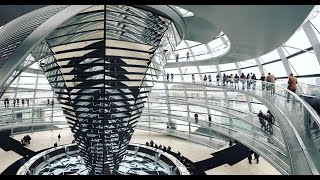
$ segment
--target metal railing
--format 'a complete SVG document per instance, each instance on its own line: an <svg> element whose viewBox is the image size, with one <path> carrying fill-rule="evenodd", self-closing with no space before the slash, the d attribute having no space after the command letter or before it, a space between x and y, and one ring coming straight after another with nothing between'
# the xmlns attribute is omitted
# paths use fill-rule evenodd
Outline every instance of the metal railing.
<svg viewBox="0 0 320 180"><path fill-rule="evenodd" d="M316 146L306 142L308 138L307 133L313 134L315 135L310 137L320 137L314 134L319 131L320 118L313 108L297 95L286 88L273 83L262 82L258 80L244 80L243 83L239 80L239 89L234 87L235 82L231 87L232 82L224 86L216 86L217 82L213 81L209 84L208 82L198 81L194 83L171 82L163 81L158 81L158 83L177 84L181 85L185 84L197 86L201 86L219 88L223 88L233 92L242 92L250 95L267 103L271 111L275 111L274 116L278 116L281 121L280 126L283 131L288 134L284 136L289 155L294 154L298 154L302 155L311 174L319 174L318 169L320 167L317 162L319 158L319 153L312 153L317 151ZM292 174L302 173L299 169L300 167L295 160L296 157L291 157L292 163ZM300 126L309 126L311 124L304 124L308 120L313 123L312 129L307 129L308 132L304 132ZM274 94L269 90L262 90L262 85L269 88L274 89ZM294 144L299 146L299 150L289 146ZM320 140L313 138L313 144L316 144ZM289 98L290 102L287 102L286 96L289 94L291 98ZM299 113L302 109L305 113Z"/></svg>

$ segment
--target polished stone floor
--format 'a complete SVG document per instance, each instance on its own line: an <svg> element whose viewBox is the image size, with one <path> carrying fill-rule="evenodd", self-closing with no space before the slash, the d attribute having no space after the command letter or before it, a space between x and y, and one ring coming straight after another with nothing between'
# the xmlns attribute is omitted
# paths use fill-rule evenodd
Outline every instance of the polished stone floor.
<svg viewBox="0 0 320 180"><path fill-rule="evenodd" d="M140 143L145 144L146 141L152 140L159 145L162 144L162 145L171 146L174 152L180 151L182 155L194 162L200 161L212 157L211 154L217 151L217 149L215 150L202 145L197 144L178 138L173 137L163 134L158 133L139 130L135 130L134 134L132 138L131 142L136 143ZM262 158L260 156L260 160L259 164L249 164L247 158L232 166L226 164L206 171L206 174L211 175L225 175L229 174L236 175L276 175L281 174L267 162ZM30 150L37 151L46 148L53 147L53 145L56 141L59 145L66 144L70 144L73 139L70 129L64 129L51 131L35 132L33 134L29 133L32 139L31 144L27 146ZM12 151L6 152L0 148L0 173L17 160L21 158L21 156ZM13 138L20 141L20 139L26 134L14 135ZM61 141L58 140L58 134L62 135L61 136Z"/></svg>

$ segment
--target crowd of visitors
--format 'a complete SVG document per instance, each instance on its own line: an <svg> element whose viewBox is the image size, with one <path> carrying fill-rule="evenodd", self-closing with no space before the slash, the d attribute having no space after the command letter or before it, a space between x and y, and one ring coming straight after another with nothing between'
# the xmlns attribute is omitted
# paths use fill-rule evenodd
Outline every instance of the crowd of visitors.
<svg viewBox="0 0 320 180"><path fill-rule="evenodd" d="M188 170L189 170L190 174L197 174L196 169L193 162L188 159L182 155L181 156L181 152L178 151L177 153L171 151L171 147L170 146L160 145L162 144L157 145L157 144L152 141L154 140L150 140L150 142L145 142L146 146L155 147L153 148L159 149L172 155L178 159L181 163L185 165Z"/></svg>
<svg viewBox="0 0 320 180"><path fill-rule="evenodd" d="M13 100L13 107L16 107L16 104L19 108L20 104L20 99L18 98L14 99ZM4 104L5 108L9 108L10 101L9 98L4 98ZM27 106L28 108L29 106L29 99L21 99L21 103L24 108L26 102Z"/></svg>
<svg viewBox="0 0 320 180"><path fill-rule="evenodd" d="M249 90L256 90L257 84L260 79L261 85L261 89L262 91L266 91L268 96L272 96L272 98L275 94L275 81L278 79L271 73L270 72L266 75L262 73L260 78L261 79L257 78L256 74L251 72L246 75L242 72L240 76L237 74L233 75L233 74L228 75L224 73L223 74L219 73L216 76L216 85L219 86L224 86L230 88L234 88L238 89L240 88L239 84L242 84L242 90L246 89ZM288 85L287 89L288 89L294 93L296 92L297 86L297 78L291 73L288 81ZM206 73L202 74L203 78L201 81L203 84L207 84L212 85L212 77L210 73ZM173 73L169 74L168 72L167 75L167 81L169 81L171 75L171 81L173 81L174 75ZM191 74L192 83L196 83L196 77L194 73ZM290 93L286 93L288 103L290 98Z"/></svg>
<svg viewBox="0 0 320 180"><path fill-rule="evenodd" d="M20 107L20 103L21 101L21 106L24 107L25 107L25 103L27 108L28 107L30 106L30 99L26 98L22 99L16 98L14 99L12 99L13 108L14 107ZM10 103L10 99L8 98L4 98L3 100L4 102L4 106L5 108L9 108ZM54 105L54 99L50 100L48 97L47 102L47 106ZM173 80L173 74L170 75L172 75L172 79L170 80Z"/></svg>

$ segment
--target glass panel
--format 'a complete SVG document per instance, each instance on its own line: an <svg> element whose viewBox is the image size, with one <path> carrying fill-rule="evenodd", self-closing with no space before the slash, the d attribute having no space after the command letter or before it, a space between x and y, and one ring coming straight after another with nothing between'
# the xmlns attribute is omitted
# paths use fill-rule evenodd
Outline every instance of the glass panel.
<svg viewBox="0 0 320 180"><path fill-rule="evenodd" d="M302 28L298 31L292 36L290 38L285 44L285 46L289 46L301 49L305 49L311 47L311 45L303 29ZM292 54L291 50L293 48L288 49L289 53Z"/></svg>
<svg viewBox="0 0 320 180"><path fill-rule="evenodd" d="M282 76L286 77L287 75L284 67L282 61L279 61L277 62L265 65L263 65L263 69L264 68L266 73L269 73L274 74L275 77L284 77Z"/></svg>
<svg viewBox="0 0 320 180"><path fill-rule="evenodd" d="M320 83L320 78L298 78L298 84L300 88L301 86L303 93L308 95L320 97L320 87L319 89ZM312 86L312 85L316 85L317 86Z"/></svg>
<svg viewBox="0 0 320 180"><path fill-rule="evenodd" d="M259 68L257 67L254 67L250 68L243 69L241 70L246 76L248 73L252 73L256 75L257 79L260 79L261 74Z"/></svg>
<svg viewBox="0 0 320 180"><path fill-rule="evenodd" d="M234 70L230 71L222 72L222 77L224 73L227 75L231 75L231 73L234 77L234 75L239 73L238 72L237 70Z"/></svg>
<svg viewBox="0 0 320 180"><path fill-rule="evenodd" d="M177 116L187 117L188 116L188 112L186 112L186 109L179 109L175 111L171 111L171 114L173 114ZM174 105L173 105L172 108L176 106Z"/></svg>
<svg viewBox="0 0 320 180"><path fill-rule="evenodd" d="M290 55L285 47L281 46L281 48L285 54L286 58L287 57Z"/></svg>
<svg viewBox="0 0 320 180"><path fill-rule="evenodd" d="M33 98L34 94L34 92L22 92L24 93L20 92L22 93L18 92L17 94L17 98L22 98L20 99L24 98L22 99L27 98Z"/></svg>
<svg viewBox="0 0 320 180"><path fill-rule="evenodd" d="M246 67L250 66L257 65L255 59L249 59L251 60L243 61L239 62L241 68L242 67Z"/></svg>
<svg viewBox="0 0 320 180"><path fill-rule="evenodd" d="M320 38L319 26L320 22L316 22L319 23L317 24L314 24L316 23L311 24L312 28L315 33L319 42ZM314 27L315 26L317 27L317 29ZM320 20L320 16L318 16L319 18ZM316 25L318 25L318 28L317 26Z"/></svg>
<svg viewBox="0 0 320 180"><path fill-rule="evenodd" d="M186 40L184 40L180 42L176 48L176 50L178 50L182 49L187 48L187 46L184 41Z"/></svg>
<svg viewBox="0 0 320 180"><path fill-rule="evenodd" d="M295 48L289 47L283 47L284 49L285 54L287 55L287 54L291 55L300 51L302 50L300 50Z"/></svg>
<svg viewBox="0 0 320 180"><path fill-rule="evenodd" d="M312 77L308 78L298 78L298 84L300 85L302 83L313 85L315 85L320 86L320 78L318 77L314 78L316 77Z"/></svg>
<svg viewBox="0 0 320 180"><path fill-rule="evenodd" d="M38 76L36 74L32 73L23 72L22 71L21 76Z"/></svg>
<svg viewBox="0 0 320 180"><path fill-rule="evenodd" d="M190 47L201 44L201 43L193 41L187 40L186 41L189 45Z"/></svg>
<svg viewBox="0 0 320 180"><path fill-rule="evenodd" d="M208 66L199 66L201 72L203 73L210 72L210 73L215 72L217 71L215 66L211 65L206 65Z"/></svg>
<svg viewBox="0 0 320 180"><path fill-rule="evenodd" d="M29 68L34 69L40 69L39 65L37 63L33 63L30 67L29 65Z"/></svg>
<svg viewBox="0 0 320 180"><path fill-rule="evenodd" d="M39 85L38 84L37 89L50 90L51 90L51 86L47 84L48 85Z"/></svg>
<svg viewBox="0 0 320 180"><path fill-rule="evenodd" d="M176 53L169 58L174 59L174 62L176 62L176 55L178 54L178 62L185 61L187 61L187 53L188 49L181 49L183 50L178 50L174 52ZM189 60L192 59L191 53L189 56ZM174 55L175 57L173 57Z"/></svg>
<svg viewBox="0 0 320 180"><path fill-rule="evenodd" d="M47 79L43 77L39 78L38 79L38 85L41 84L49 85L49 83Z"/></svg>
<svg viewBox="0 0 320 180"><path fill-rule="evenodd" d="M203 45L196 46L191 48L192 52L193 50L194 55L196 55L200 53L203 53L208 52L207 47L206 49L205 45L201 44Z"/></svg>
<svg viewBox="0 0 320 180"><path fill-rule="evenodd" d="M291 58L288 59L288 60L291 66L290 67L293 72L293 67L295 71L298 75L319 74L320 72L320 66L315 54L309 53L307 52ZM313 49L312 51L309 51L314 53Z"/></svg>
<svg viewBox="0 0 320 180"><path fill-rule="evenodd" d="M30 89L34 89L35 88L35 84L31 85L23 85L19 84L18 88L23 88Z"/></svg>
<svg viewBox="0 0 320 180"><path fill-rule="evenodd" d="M37 91L36 93L36 97L39 98L47 98L48 97L52 98L53 96L53 92L51 91L45 92L41 91Z"/></svg>
<svg viewBox="0 0 320 180"><path fill-rule="evenodd" d="M194 66L186 66L188 67L183 67L185 68L184 72L185 74L198 73L198 71L196 67Z"/></svg>
<svg viewBox="0 0 320 180"><path fill-rule="evenodd" d="M261 63L264 63L279 59L280 59L280 57L277 50L276 49L260 57Z"/></svg>
<svg viewBox="0 0 320 180"><path fill-rule="evenodd" d="M219 46L223 44L223 41L219 38L217 38L212 41L208 43L208 44L211 49L215 49L214 48Z"/></svg>
<svg viewBox="0 0 320 180"><path fill-rule="evenodd" d="M264 113L266 113L268 109L265 105L259 104L251 103L253 109L255 113L258 113L260 110Z"/></svg>
<svg viewBox="0 0 320 180"><path fill-rule="evenodd" d="M183 16L184 17L195 16L193 15L195 14L190 11L177 6L175 6L180 12Z"/></svg>
<svg viewBox="0 0 320 180"><path fill-rule="evenodd" d="M230 63L226 64L223 64L219 65L222 72L223 71L232 69L236 69L235 63Z"/></svg>
<svg viewBox="0 0 320 180"><path fill-rule="evenodd" d="M202 60L211 58L211 57L210 53L206 50L202 51L204 52L201 52L197 55L195 57L196 60Z"/></svg>
<svg viewBox="0 0 320 180"><path fill-rule="evenodd" d="M20 84L26 84L24 85L30 84L34 84L36 81L36 77L20 77L19 85Z"/></svg>
<svg viewBox="0 0 320 180"><path fill-rule="evenodd" d="M180 74L179 69L177 68L166 68L165 70L165 74L166 73L172 74L170 73L176 74Z"/></svg>

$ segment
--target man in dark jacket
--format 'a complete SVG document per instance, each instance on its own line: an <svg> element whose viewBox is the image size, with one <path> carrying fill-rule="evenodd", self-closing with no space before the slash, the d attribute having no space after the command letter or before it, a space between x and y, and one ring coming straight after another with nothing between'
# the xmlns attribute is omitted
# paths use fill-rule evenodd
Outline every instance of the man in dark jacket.
<svg viewBox="0 0 320 180"><path fill-rule="evenodd" d="M198 114L196 113L194 114L195 122L196 123L198 123Z"/></svg>
<svg viewBox="0 0 320 180"><path fill-rule="evenodd" d="M252 158L252 154L253 152L250 148L248 151L248 160L251 165L252 163L251 162Z"/></svg>
<svg viewBox="0 0 320 180"><path fill-rule="evenodd" d="M259 153L258 155L255 151L254 153L254 160L255 158L257 165L259 162Z"/></svg>

